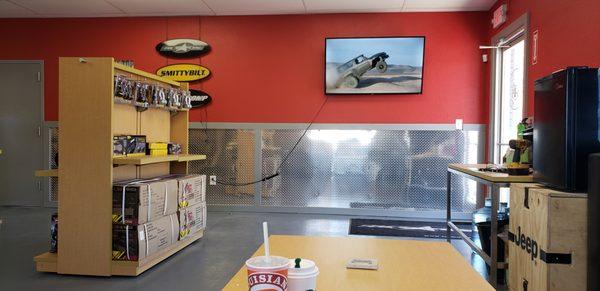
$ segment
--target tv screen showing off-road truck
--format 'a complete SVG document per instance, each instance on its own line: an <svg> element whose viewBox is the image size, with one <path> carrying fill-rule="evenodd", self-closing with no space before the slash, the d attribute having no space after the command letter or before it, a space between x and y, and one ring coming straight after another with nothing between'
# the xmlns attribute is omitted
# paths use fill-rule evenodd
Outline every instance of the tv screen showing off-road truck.
<svg viewBox="0 0 600 291"><path fill-rule="evenodd" d="M421 94L422 86L425 37L365 37L363 38L327 38L325 51L325 94Z"/></svg>

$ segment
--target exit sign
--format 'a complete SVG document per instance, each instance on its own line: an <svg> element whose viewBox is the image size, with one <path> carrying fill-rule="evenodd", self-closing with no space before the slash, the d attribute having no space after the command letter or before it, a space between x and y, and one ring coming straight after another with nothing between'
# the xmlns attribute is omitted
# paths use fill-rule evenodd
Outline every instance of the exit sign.
<svg viewBox="0 0 600 291"><path fill-rule="evenodd" d="M503 24L506 20L507 5L505 4L504 4L500 6L493 12L492 24L493 28L496 28Z"/></svg>

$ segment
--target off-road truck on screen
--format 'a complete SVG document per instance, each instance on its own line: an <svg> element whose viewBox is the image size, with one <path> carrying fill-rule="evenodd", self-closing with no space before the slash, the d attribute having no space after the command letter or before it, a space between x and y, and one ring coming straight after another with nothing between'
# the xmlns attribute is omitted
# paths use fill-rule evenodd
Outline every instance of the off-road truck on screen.
<svg viewBox="0 0 600 291"><path fill-rule="evenodd" d="M358 86L360 78L368 71L376 68L381 74L387 71L387 64L384 60L390 57L386 52L380 52L368 58L363 55L360 55L353 59L337 67L338 78L335 84L337 88L342 87L355 88Z"/></svg>

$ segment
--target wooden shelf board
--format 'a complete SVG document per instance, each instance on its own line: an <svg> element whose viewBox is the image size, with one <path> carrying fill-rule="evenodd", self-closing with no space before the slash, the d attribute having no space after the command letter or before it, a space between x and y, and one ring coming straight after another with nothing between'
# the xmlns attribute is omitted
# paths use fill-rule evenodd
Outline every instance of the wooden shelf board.
<svg viewBox="0 0 600 291"><path fill-rule="evenodd" d="M111 274L117 276L136 276L151 268L189 245L204 236L204 232L203 230L195 234L185 238L170 246L162 251L152 255L144 260L138 262L132 261L112 261L112 269Z"/></svg>
<svg viewBox="0 0 600 291"><path fill-rule="evenodd" d="M533 175L524 175L520 176L514 175L509 175L506 173L502 173L484 172L477 169L484 168L488 165L484 164L449 164L448 168L470 175L492 182L497 183L533 183Z"/></svg>
<svg viewBox="0 0 600 291"><path fill-rule="evenodd" d="M34 257L34 261L36 266L36 270L39 272L57 272L57 254L55 253L45 252L47 253L44 253Z"/></svg>
<svg viewBox="0 0 600 291"><path fill-rule="evenodd" d="M206 159L206 155L198 155L186 154L184 155L179 155L178 162L194 161L197 160L204 160Z"/></svg>
<svg viewBox="0 0 600 291"><path fill-rule="evenodd" d="M35 172L35 176L38 177L58 177L58 169L47 169L45 170L36 170Z"/></svg>
<svg viewBox="0 0 600 291"><path fill-rule="evenodd" d="M141 261L112 261L111 266L111 275L120 276L136 276L151 268L167 258L181 250L197 240L203 237L204 231L202 231L190 236L147 258ZM36 265L36 270L40 272L57 272L57 263L58 257L56 253L51 253L47 252L34 257L34 261Z"/></svg>
<svg viewBox="0 0 600 291"><path fill-rule="evenodd" d="M114 64L114 68L123 71L154 80L169 84L175 86L179 87L180 83L172 80L161 77L157 75L153 74L140 70L120 64L115 62Z"/></svg>
<svg viewBox="0 0 600 291"><path fill-rule="evenodd" d="M120 165L142 165L174 161L175 162L181 162L198 160L202 160L206 159L206 155L181 154L181 155L152 156L147 155L143 156L136 156L128 157L129 156L122 157L113 157L113 164Z"/></svg>
<svg viewBox="0 0 600 291"><path fill-rule="evenodd" d="M189 111L189 108L185 108L171 107L159 104L147 104L131 100L116 96L114 96L114 103L117 104L123 104L128 105L145 108L149 109L150 108L155 108L164 110L172 112L180 112Z"/></svg>

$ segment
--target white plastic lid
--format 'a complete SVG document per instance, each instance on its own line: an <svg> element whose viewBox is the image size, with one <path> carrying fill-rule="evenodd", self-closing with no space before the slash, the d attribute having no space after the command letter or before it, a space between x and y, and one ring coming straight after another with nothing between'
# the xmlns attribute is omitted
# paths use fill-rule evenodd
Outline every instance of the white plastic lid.
<svg viewBox="0 0 600 291"><path fill-rule="evenodd" d="M271 256L268 258L265 256L259 256L250 258L246 262L246 266L253 269L269 270L273 270L284 269L285 271L285 266L289 263L289 259L283 257L275 256Z"/></svg>
<svg viewBox="0 0 600 291"><path fill-rule="evenodd" d="M318 274L318 268L314 262L310 260L306 259L301 259L300 264L300 268L295 268L295 259L290 259L289 262L288 277L294 277L313 276Z"/></svg>

